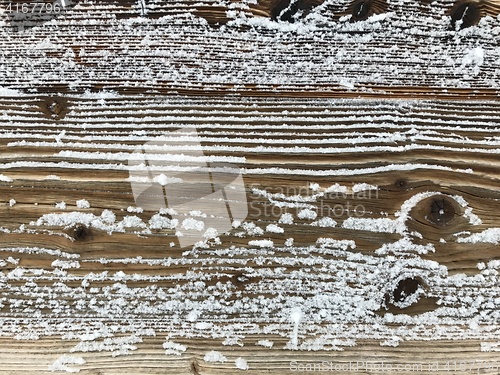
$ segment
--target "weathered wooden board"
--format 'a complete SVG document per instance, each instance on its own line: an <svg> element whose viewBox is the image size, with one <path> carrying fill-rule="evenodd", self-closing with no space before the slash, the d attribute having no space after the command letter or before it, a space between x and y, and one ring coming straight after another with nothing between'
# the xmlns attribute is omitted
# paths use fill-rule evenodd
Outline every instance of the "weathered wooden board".
<svg viewBox="0 0 500 375"><path fill-rule="evenodd" d="M0 61L0 280L0 373L48 373L52 371L77 371L90 374L142 373L161 374L307 373L319 371L341 373L500 373L500 282L500 178L499 25L496 3L477 3L483 15L478 27L450 30L453 3L376 3L369 13L382 13L363 22L350 22L344 17L358 5L339 1L296 5L310 15L291 23L268 21L268 17L278 18L278 2L206 3L158 1L109 3L81 1L46 19L13 20L4 13ZM170 206L175 198L200 198L183 214L166 207L164 193ZM209 172L211 194L223 191L224 211L202 193ZM139 205L137 191L143 176L150 179L145 185L161 189L161 198L152 189ZM216 233L209 229L221 220L232 220L233 227ZM241 8L244 14L226 12Z"/></svg>

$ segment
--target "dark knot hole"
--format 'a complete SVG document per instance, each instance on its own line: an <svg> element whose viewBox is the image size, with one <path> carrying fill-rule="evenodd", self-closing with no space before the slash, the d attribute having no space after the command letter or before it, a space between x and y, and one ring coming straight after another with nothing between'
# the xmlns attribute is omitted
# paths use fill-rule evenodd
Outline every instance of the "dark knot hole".
<svg viewBox="0 0 500 375"><path fill-rule="evenodd" d="M417 292L417 291L422 284L422 281L417 278L411 277L412 278L407 278L400 280L393 291L393 301L396 303L404 302L407 298Z"/></svg>
<svg viewBox="0 0 500 375"><path fill-rule="evenodd" d="M82 241L89 237L90 232L89 228L84 225L77 225L74 230L74 235L73 235L75 240Z"/></svg>

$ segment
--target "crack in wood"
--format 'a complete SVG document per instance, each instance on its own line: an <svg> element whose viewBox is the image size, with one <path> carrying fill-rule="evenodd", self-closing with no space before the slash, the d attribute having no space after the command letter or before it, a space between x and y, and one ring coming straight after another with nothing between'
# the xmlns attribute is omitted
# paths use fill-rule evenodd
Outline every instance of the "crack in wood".
<svg viewBox="0 0 500 375"><path fill-rule="evenodd" d="M197 375L201 375L199 363L198 363L197 359L193 359L190 364L190 370L192 374Z"/></svg>

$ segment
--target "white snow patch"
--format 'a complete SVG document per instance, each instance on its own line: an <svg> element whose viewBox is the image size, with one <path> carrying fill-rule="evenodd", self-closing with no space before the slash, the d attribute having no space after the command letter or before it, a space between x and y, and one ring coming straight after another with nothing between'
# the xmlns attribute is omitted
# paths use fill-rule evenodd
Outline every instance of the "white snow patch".
<svg viewBox="0 0 500 375"><path fill-rule="evenodd" d="M293 224L294 221L293 216L291 213L283 213L280 218L279 221L280 224L284 224L289 225Z"/></svg>
<svg viewBox="0 0 500 375"><path fill-rule="evenodd" d="M479 325L477 321L474 319L472 319L469 323L469 328L472 330L477 330L479 329Z"/></svg>
<svg viewBox="0 0 500 375"><path fill-rule="evenodd" d="M316 219L318 213L310 209L303 209L298 212L297 216L301 219L313 220Z"/></svg>
<svg viewBox="0 0 500 375"><path fill-rule="evenodd" d="M168 184L181 183L184 181L180 178L174 177L169 177L162 173L158 175L153 178L153 182L155 182L163 186L167 185Z"/></svg>
<svg viewBox="0 0 500 375"><path fill-rule="evenodd" d="M56 136L55 137L56 143L62 143L62 140L66 134L66 132L67 131L63 130Z"/></svg>
<svg viewBox="0 0 500 375"><path fill-rule="evenodd" d="M13 179L2 174L0 174L0 181L3 182L12 182L13 180Z"/></svg>
<svg viewBox="0 0 500 375"><path fill-rule="evenodd" d="M56 203L55 206L58 210L59 209L65 210L66 208L66 203L63 201Z"/></svg>
<svg viewBox="0 0 500 375"><path fill-rule="evenodd" d="M209 226L203 235L204 238L208 240L209 239L215 239L217 243L218 242L221 240L217 238L219 234L217 229Z"/></svg>
<svg viewBox="0 0 500 375"><path fill-rule="evenodd" d="M348 190L346 186L342 186L337 183L333 185L332 185L325 190L325 193L336 193L347 194Z"/></svg>
<svg viewBox="0 0 500 375"><path fill-rule="evenodd" d="M10 279L15 279L15 280L20 278L24 276L25 271L23 268L17 267L16 268L7 274L7 278Z"/></svg>
<svg viewBox="0 0 500 375"><path fill-rule="evenodd" d="M242 228L246 231L248 235L253 236L258 236L264 234L264 230L261 228L256 226L254 223L250 222L245 222L242 224Z"/></svg>
<svg viewBox="0 0 500 375"><path fill-rule="evenodd" d="M86 91L82 96L83 98L96 99L107 99L120 98L120 94L114 91L110 90L103 90L101 91L96 92Z"/></svg>
<svg viewBox="0 0 500 375"><path fill-rule="evenodd" d="M196 323L195 326L196 329L205 330L211 329L213 327L213 323L207 322L198 322L200 323Z"/></svg>
<svg viewBox="0 0 500 375"><path fill-rule="evenodd" d="M193 218L187 218L182 221L182 228L186 230L195 230L200 231L204 230L205 224L203 221L197 220Z"/></svg>
<svg viewBox="0 0 500 375"><path fill-rule="evenodd" d="M189 212L189 215L193 216L191 217L196 217L207 218L207 214L202 212L203 211L197 210L193 210Z"/></svg>
<svg viewBox="0 0 500 375"><path fill-rule="evenodd" d="M321 248L333 248L337 249L346 250L350 247L351 249L355 249L356 247L355 241L351 240L339 240L331 238L326 238L320 237L322 238L318 238L316 242L316 246L318 246Z"/></svg>
<svg viewBox="0 0 500 375"><path fill-rule="evenodd" d="M403 255L409 252L414 252L418 254L426 254L430 253L435 252L435 247L431 244L421 245L413 243L411 239L407 237L404 237L393 243L388 243L381 245L383 246L374 252L379 255L386 255L390 253L397 255Z"/></svg>
<svg viewBox="0 0 500 375"><path fill-rule="evenodd" d="M500 241L500 228L496 227L497 228L490 228L478 233L473 234L467 237L458 238L456 242L463 243L487 243L499 245Z"/></svg>
<svg viewBox="0 0 500 375"><path fill-rule="evenodd" d="M131 206L127 207L127 212L132 213L142 213L144 211L143 208L139 207L138 207Z"/></svg>
<svg viewBox="0 0 500 375"><path fill-rule="evenodd" d="M63 355L58 358L55 362L48 367L48 370L52 372L57 372L59 371L64 372L75 373L80 372L80 368L70 367L66 365L83 365L87 362L81 357Z"/></svg>
<svg viewBox="0 0 500 375"><path fill-rule="evenodd" d="M30 341L38 340L40 337L40 335L33 330L28 330L30 331L21 332L15 335L14 338L16 340L32 340Z"/></svg>
<svg viewBox="0 0 500 375"><path fill-rule="evenodd" d="M63 260L57 259L52 262L51 266L55 268L68 269L80 268L80 264L78 261L74 260L75 261Z"/></svg>
<svg viewBox="0 0 500 375"><path fill-rule="evenodd" d="M329 217L324 217L318 220L310 224L313 226L326 227L335 227L337 224L337 222L331 218Z"/></svg>
<svg viewBox="0 0 500 375"><path fill-rule="evenodd" d="M387 218L359 218L349 217L343 222L342 227L346 229L366 231L386 233L394 233L398 232L398 225L397 221Z"/></svg>
<svg viewBox="0 0 500 375"><path fill-rule="evenodd" d="M465 55L464 56L463 55L461 67L472 66L479 66L483 65L484 61L484 52L483 48L479 47L477 47L471 50L467 50Z"/></svg>
<svg viewBox="0 0 500 375"><path fill-rule="evenodd" d="M17 203L16 200L12 199L10 199L9 202L9 206L12 207Z"/></svg>
<svg viewBox="0 0 500 375"><path fill-rule="evenodd" d="M0 86L0 96L7 97L14 97L23 96L25 95L21 92L20 91Z"/></svg>
<svg viewBox="0 0 500 375"><path fill-rule="evenodd" d="M128 216L124 217L121 223L124 228L145 228L146 226L142 219L136 216Z"/></svg>
<svg viewBox="0 0 500 375"><path fill-rule="evenodd" d="M81 200L76 201L76 204L77 208L83 209L87 209L90 208L90 204L87 200L83 199L79 199Z"/></svg>
<svg viewBox="0 0 500 375"><path fill-rule="evenodd" d="M248 370L249 368L248 364L246 360L240 357L235 360L235 365L237 369L244 370Z"/></svg>
<svg viewBox="0 0 500 375"><path fill-rule="evenodd" d="M274 344L272 341L265 339L261 340L259 340L256 344L257 346L261 346L269 348L272 348Z"/></svg>
<svg viewBox="0 0 500 375"><path fill-rule="evenodd" d="M64 47L60 44L55 44L51 41L49 37L46 37L46 38L35 45L32 47L35 49L39 49L43 50L48 49L60 49Z"/></svg>
<svg viewBox="0 0 500 375"><path fill-rule="evenodd" d="M195 322L199 317L199 312L197 310L193 310L191 311L190 311L186 318L187 321L191 322Z"/></svg>
<svg viewBox="0 0 500 375"><path fill-rule="evenodd" d="M500 341L498 342L482 342L481 345L481 351L484 352L500 352Z"/></svg>
<svg viewBox="0 0 500 375"><path fill-rule="evenodd" d="M244 345L240 338L236 337L228 337L221 343L225 346L238 346L243 347Z"/></svg>
<svg viewBox="0 0 500 375"><path fill-rule="evenodd" d="M227 361L227 357L225 356L221 353L217 351L211 351L207 353L206 353L204 357L204 361L207 362L212 362L210 363L218 362L223 363Z"/></svg>
<svg viewBox="0 0 500 375"><path fill-rule="evenodd" d="M276 233L284 233L284 229L275 224L269 224L268 226L267 224L266 230L267 232Z"/></svg>
<svg viewBox="0 0 500 375"><path fill-rule="evenodd" d="M112 357L115 357L123 355L128 355L130 350L137 350L137 346L133 345L134 344L139 343L143 341L141 337L134 335L129 335L131 336L106 338L102 341L82 341L70 350L72 353L77 352L81 352L85 353L92 352L99 352L106 351L111 352Z"/></svg>
<svg viewBox="0 0 500 375"><path fill-rule="evenodd" d="M371 190L378 190L378 186L370 185L372 184L363 183L360 183L353 185L352 189L353 193L357 193L362 191Z"/></svg>
<svg viewBox="0 0 500 375"><path fill-rule="evenodd" d="M313 191L318 191L320 189L320 185L317 183L310 183L309 185L309 189L311 189Z"/></svg>
<svg viewBox="0 0 500 375"><path fill-rule="evenodd" d="M170 219L167 217L160 214L156 214L151 217L149 221L149 225L151 229L172 229L176 228L178 224L178 220L176 219Z"/></svg>
<svg viewBox="0 0 500 375"><path fill-rule="evenodd" d="M168 355L175 355L179 356L188 349L185 345L184 345L169 341L167 341L163 344L163 348L166 349L165 354Z"/></svg>
<svg viewBox="0 0 500 375"><path fill-rule="evenodd" d="M463 217L468 218L470 224L475 225L481 225L482 223L482 221L476 214L472 213L472 209L473 210L471 207L467 207L465 210Z"/></svg>
<svg viewBox="0 0 500 375"><path fill-rule="evenodd" d="M249 247L250 246L253 246L263 248L271 248L274 246L274 242L271 240L252 240L248 242Z"/></svg>
<svg viewBox="0 0 500 375"><path fill-rule="evenodd" d="M110 210L106 209L101 213L101 220L105 223L110 225L116 222L116 215Z"/></svg>
<svg viewBox="0 0 500 375"><path fill-rule="evenodd" d="M294 327L292 332L291 335L290 345L292 349L297 349L298 345L298 331L300 323L303 318L303 313L301 308L299 307L295 307L291 310L290 314L290 318L293 323L294 323Z"/></svg>
<svg viewBox="0 0 500 375"><path fill-rule="evenodd" d="M114 224L115 217L112 211L108 210L104 210L101 216L97 216L91 213L74 212L45 214L35 222L30 222L30 225L37 226L60 226L66 228L71 228L78 224L82 224L88 227L92 226L97 229L105 231L109 233L118 232L124 232L126 228L146 228L146 226L138 216L125 216L122 221Z"/></svg>

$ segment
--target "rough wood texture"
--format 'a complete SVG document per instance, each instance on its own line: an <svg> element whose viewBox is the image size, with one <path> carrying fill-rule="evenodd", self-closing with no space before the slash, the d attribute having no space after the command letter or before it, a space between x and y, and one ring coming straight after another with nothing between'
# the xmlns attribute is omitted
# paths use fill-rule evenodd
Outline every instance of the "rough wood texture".
<svg viewBox="0 0 500 375"><path fill-rule="evenodd" d="M130 1L69 3L63 13L19 20L3 12L0 103L0 374L76 371L86 374L159 374L310 373L314 371L377 374L417 372L433 374L466 373L500 374L500 314L500 176L499 27L497 2L474 2L482 16L451 2L339 2L248 2ZM206 222L198 237L220 217L210 201L200 200L185 217L165 208L137 207L133 187L141 177L158 178L150 184L159 187L172 170L189 171L186 197L203 188L205 172L217 175L229 162L243 178L243 194L231 200L231 207L247 208L247 217L225 233L208 232L206 240L182 247L189 234L188 226ZM170 163L135 164L138 148L151 157L169 158ZM199 140L208 164L191 171ZM467 22L480 25L461 28Z"/></svg>

